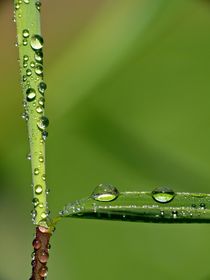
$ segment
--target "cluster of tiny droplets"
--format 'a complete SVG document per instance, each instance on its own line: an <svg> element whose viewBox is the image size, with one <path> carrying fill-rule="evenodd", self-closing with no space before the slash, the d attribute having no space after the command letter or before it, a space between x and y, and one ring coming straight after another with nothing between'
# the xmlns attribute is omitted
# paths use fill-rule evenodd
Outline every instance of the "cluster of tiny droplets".
<svg viewBox="0 0 210 280"><path fill-rule="evenodd" d="M29 121L30 115L29 111L31 110L35 111L35 119L37 127L40 132L40 143L44 143L47 139L48 133L46 130L49 124L49 121L47 117L42 114L44 114L45 100L45 92L47 88L46 84L43 80L43 54L42 50L43 46L43 38L38 34L31 34L30 29L26 28L22 30L21 37L17 42L15 46L22 45L23 49L31 48L33 51L33 57L29 56L26 51L23 55L21 60L22 77L21 82L23 89L25 93L25 97L23 103L24 112L22 114L22 118L27 122ZM42 185L35 185L34 190L36 197L32 201L34 208L31 212L33 224L34 223L37 215L37 207L44 208L46 209L47 205L44 205L40 202L38 197L43 193L43 189ZM17 0L15 4L14 11L14 16L13 21L16 22L17 18L22 18L22 9L23 5L29 5L31 0ZM33 169L33 173L35 176L40 175L43 182L46 180L45 174L40 174L40 165ZM44 155L41 153L38 155L39 165L44 164ZM45 211L41 213L41 219L45 220L49 216L49 211ZM40 11L41 7L41 1L37 1L34 3L37 10ZM32 159L31 154L26 157L30 160ZM36 87L31 86L31 83L36 84ZM46 190L46 194L48 194L50 190Z"/></svg>

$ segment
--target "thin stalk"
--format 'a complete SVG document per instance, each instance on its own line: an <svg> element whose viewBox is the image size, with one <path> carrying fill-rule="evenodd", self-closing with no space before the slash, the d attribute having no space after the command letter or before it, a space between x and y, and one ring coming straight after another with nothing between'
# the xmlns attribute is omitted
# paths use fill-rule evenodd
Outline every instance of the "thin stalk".
<svg viewBox="0 0 210 280"><path fill-rule="evenodd" d="M41 2L34 0L15 0L15 18L17 29L17 44L19 52L19 57L21 80L23 95L23 100L24 112L22 116L27 122L29 145L30 143L30 154L32 173L33 197L33 201L34 208L32 212L33 224L48 227L47 221L48 211L46 193L47 193L45 175L45 141L47 136L46 127L48 126L49 122L44 113L44 106L45 101L44 96L46 85L43 81L43 55L42 50L43 44L43 40L41 36L40 23L40 10Z"/></svg>

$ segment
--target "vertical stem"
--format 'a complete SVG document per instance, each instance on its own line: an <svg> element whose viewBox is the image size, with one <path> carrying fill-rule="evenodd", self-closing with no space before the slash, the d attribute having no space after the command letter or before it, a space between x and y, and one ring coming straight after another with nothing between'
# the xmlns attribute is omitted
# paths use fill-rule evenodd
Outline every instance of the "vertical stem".
<svg viewBox="0 0 210 280"><path fill-rule="evenodd" d="M49 122L44 113L44 102L45 104L44 94L46 89L46 85L43 81L43 55L42 50L43 44L43 40L41 36L40 25L40 1L34 0L15 0L15 18L17 29L17 44L19 52L19 57L21 80L23 95L23 100L24 112L22 116L27 121L28 135L29 141L32 173L33 199L34 210L32 212L32 216L34 224L48 227L47 222L48 212L46 196L45 165L45 142L47 135L46 127L48 126Z"/></svg>

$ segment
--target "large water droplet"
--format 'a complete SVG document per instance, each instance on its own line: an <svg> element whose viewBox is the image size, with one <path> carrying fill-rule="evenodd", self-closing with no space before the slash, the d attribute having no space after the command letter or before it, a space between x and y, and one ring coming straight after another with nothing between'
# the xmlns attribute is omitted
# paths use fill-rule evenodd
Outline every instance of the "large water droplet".
<svg viewBox="0 0 210 280"><path fill-rule="evenodd" d="M119 192L116 187L113 186L108 184L99 184L94 190L91 196L94 199L98 201L106 202L111 201L117 198L119 194Z"/></svg>
<svg viewBox="0 0 210 280"><path fill-rule="evenodd" d="M34 58L36 62L42 63L43 59L43 53L40 49L40 51L36 51L34 55Z"/></svg>
<svg viewBox="0 0 210 280"><path fill-rule="evenodd" d="M37 106L36 108L36 112L40 114L43 112L43 108L41 106Z"/></svg>
<svg viewBox="0 0 210 280"><path fill-rule="evenodd" d="M42 65L37 65L35 68L35 73L40 76L43 74L43 69Z"/></svg>
<svg viewBox="0 0 210 280"><path fill-rule="evenodd" d="M41 263L47 263L49 256L48 252L44 251L46 250L41 250L43 251L39 252L38 258Z"/></svg>
<svg viewBox="0 0 210 280"><path fill-rule="evenodd" d="M37 123L37 125L40 130L44 130L48 127L49 123L49 121L47 117L43 116L42 116Z"/></svg>
<svg viewBox="0 0 210 280"><path fill-rule="evenodd" d="M39 173L39 168L35 168L34 171L34 175L38 175Z"/></svg>
<svg viewBox="0 0 210 280"><path fill-rule="evenodd" d="M41 185L36 185L35 188L35 193L37 194L41 194L43 190Z"/></svg>
<svg viewBox="0 0 210 280"><path fill-rule="evenodd" d="M167 187L159 187L155 189L152 192L152 196L155 201L162 203L167 203L171 201L175 196L175 194L173 190Z"/></svg>
<svg viewBox="0 0 210 280"><path fill-rule="evenodd" d="M41 241L40 240L35 238L32 243L32 245L34 248L34 249L38 250L41 246Z"/></svg>
<svg viewBox="0 0 210 280"><path fill-rule="evenodd" d="M31 38L31 45L32 49L37 50L38 50L42 49L43 45L43 39L40 35L36 34L37 35L33 35Z"/></svg>
<svg viewBox="0 0 210 280"><path fill-rule="evenodd" d="M22 34L24 38L28 38L29 36L29 30L28 29L24 29L22 33Z"/></svg>
<svg viewBox="0 0 210 280"><path fill-rule="evenodd" d="M36 93L34 89L32 88L28 88L26 91L27 101L30 101L28 102L35 100L36 96Z"/></svg>

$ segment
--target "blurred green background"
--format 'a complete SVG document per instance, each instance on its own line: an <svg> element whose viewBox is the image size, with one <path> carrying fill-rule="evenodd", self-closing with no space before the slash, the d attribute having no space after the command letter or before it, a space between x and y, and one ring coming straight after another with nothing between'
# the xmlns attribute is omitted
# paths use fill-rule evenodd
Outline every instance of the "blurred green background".
<svg viewBox="0 0 210 280"><path fill-rule="evenodd" d="M91 0L43 1L42 10L42 29L45 42L45 76L48 87L46 95L47 103L47 115L50 120L49 137L47 141L47 179L51 192L49 196L50 207L55 215L68 202L89 195L98 183L111 183L118 186L119 190L150 190L161 185L170 186L176 191L210 192L210 2L202 0ZM49 264L49 280L66 279L83 280L106 280L149 279L147 280L172 279L210 280L210 225L166 225L125 223L120 222L66 219L59 224L51 241L52 246ZM1 224L0 237L1 243L0 280L18 280L28 279L30 274L30 257L32 250L33 229L30 216L32 195L30 165L26 158L28 147L25 123L20 118L22 111L22 96L19 82L19 72L17 60L17 50L14 46L15 38L15 26L12 20L13 12L12 1L0 1L0 30L1 34L0 71L1 108L0 113L1 134L0 143L0 214Z"/></svg>

